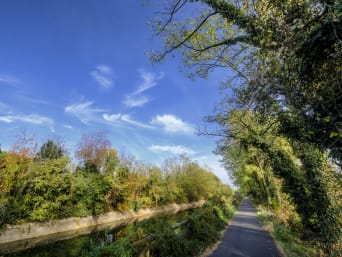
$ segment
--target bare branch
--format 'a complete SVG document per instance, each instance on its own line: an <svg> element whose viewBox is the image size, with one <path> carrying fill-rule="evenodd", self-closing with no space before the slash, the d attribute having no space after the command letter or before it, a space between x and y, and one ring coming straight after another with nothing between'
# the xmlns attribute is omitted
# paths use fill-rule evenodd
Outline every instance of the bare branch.
<svg viewBox="0 0 342 257"><path fill-rule="evenodd" d="M208 14L197 26L191 33L180 42L164 52L161 57L160 59L162 59L168 54L181 46L195 35L195 34L206 22L209 18L217 14L217 12L213 12L213 13Z"/></svg>
<svg viewBox="0 0 342 257"><path fill-rule="evenodd" d="M161 32L165 30L168 25L170 24L173 19L174 15L188 2L186 1L178 0L174 6L173 7L170 13L167 13L170 15L168 20L166 21L164 25L161 29ZM181 3L182 2L184 3Z"/></svg>

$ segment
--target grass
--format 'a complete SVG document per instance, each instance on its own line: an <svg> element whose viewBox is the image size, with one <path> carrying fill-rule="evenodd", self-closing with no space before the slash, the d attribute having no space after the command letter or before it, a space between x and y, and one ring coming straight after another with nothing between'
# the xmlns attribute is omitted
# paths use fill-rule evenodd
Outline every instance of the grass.
<svg viewBox="0 0 342 257"><path fill-rule="evenodd" d="M262 207L258 207L258 219L271 234L281 247L284 253L288 257L320 257L324 256L323 252L312 242L305 241L301 240L299 235L295 232L290 229L287 225L280 222L277 217L274 213Z"/></svg>

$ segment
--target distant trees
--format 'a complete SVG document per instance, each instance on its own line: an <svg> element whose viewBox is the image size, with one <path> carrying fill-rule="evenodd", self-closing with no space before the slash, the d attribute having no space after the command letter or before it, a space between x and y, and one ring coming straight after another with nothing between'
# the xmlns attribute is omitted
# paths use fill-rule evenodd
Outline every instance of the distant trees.
<svg viewBox="0 0 342 257"><path fill-rule="evenodd" d="M110 148L110 142L106 138L104 134L99 132L100 133L91 134L87 135L83 135L79 144L76 152L76 156L79 160L83 162L84 166L89 170L101 172L103 171L106 158L108 152Z"/></svg>
<svg viewBox="0 0 342 257"><path fill-rule="evenodd" d="M75 166L62 146L53 140L49 140L42 144L37 152L28 146L36 144L28 144L24 139L25 144L16 143L15 150L0 152L0 226L20 220L32 220L41 221L74 216L98 215L111 210L136 210L147 207L154 207L175 202L179 203L211 198L221 195L229 197L233 193L224 186L214 174L201 167L195 162L182 158L170 162L175 169L168 169L167 172L160 168L137 161L131 156L118 155L117 151L111 148L109 140L102 134L96 134L83 136L76 152L80 162Z"/></svg>
<svg viewBox="0 0 342 257"><path fill-rule="evenodd" d="M179 187L182 197L186 197L187 201L194 201L199 200L203 198L209 198L217 194L218 191L222 190L222 185L219 179L211 172L207 170L202 167L197 163L184 156L181 156L177 158L171 158L166 161L163 168L167 171L166 175L168 179L175 182ZM171 190L176 192L179 190Z"/></svg>
<svg viewBox="0 0 342 257"><path fill-rule="evenodd" d="M40 150L37 154L36 158L41 160L48 159L56 159L60 158L64 155L64 151L63 147L58 144L52 140L48 140L47 142L43 144L40 148Z"/></svg>

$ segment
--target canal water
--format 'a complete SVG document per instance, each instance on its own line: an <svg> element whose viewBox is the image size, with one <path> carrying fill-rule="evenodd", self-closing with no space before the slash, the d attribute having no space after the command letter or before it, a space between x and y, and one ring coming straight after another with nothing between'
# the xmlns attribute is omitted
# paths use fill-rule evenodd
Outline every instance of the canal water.
<svg viewBox="0 0 342 257"><path fill-rule="evenodd" d="M113 242L117 238L117 234L121 229L115 229L117 230L107 231L95 232L88 235L79 236L68 240L58 241L50 244L29 249L19 252L5 255L5 257L64 257L75 257L92 256L92 252L96 251L96 248L103 247Z"/></svg>
<svg viewBox="0 0 342 257"><path fill-rule="evenodd" d="M85 257L98 256L97 252L101 249L117 240L125 235L125 231L126 227L117 228L113 230L106 230L76 237L67 240L59 241L49 244L44 245L14 253L3 255L5 257L74 257ZM187 214L192 211L190 210L181 213L159 217L155 217L145 221L135 222L129 225L131 230L133 225L134 226L140 225L149 226L149 225L153 226L154 222L160 219L166 219L172 223L176 223L184 219Z"/></svg>

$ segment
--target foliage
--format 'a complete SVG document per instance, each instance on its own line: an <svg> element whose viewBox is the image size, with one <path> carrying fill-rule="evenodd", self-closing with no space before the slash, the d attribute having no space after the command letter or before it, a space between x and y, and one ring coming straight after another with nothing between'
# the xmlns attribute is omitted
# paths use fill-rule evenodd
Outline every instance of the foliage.
<svg viewBox="0 0 342 257"><path fill-rule="evenodd" d="M117 240L101 248L94 250L89 254L92 256L108 256L109 252L113 256L140 256L139 254L145 251L149 251L150 256L197 256L199 252L215 242L219 239L219 231L223 229L233 215L234 210L227 206L228 204L221 205L220 203L209 201L205 206L186 213L177 214L176 216L164 216L150 219L146 221L138 222L127 226L117 234ZM188 221L175 229L173 226L179 222L184 220Z"/></svg>
<svg viewBox="0 0 342 257"><path fill-rule="evenodd" d="M166 161L164 165L164 169L167 175L169 180L173 181L179 188L179 193L176 197L183 199L184 198L190 201L195 201L199 200L203 198L205 199L210 198L215 195L218 196L222 192L226 191L226 190L217 177L211 172L203 168L197 163L184 156L180 156L179 158L173 158ZM232 194L231 190L229 193L227 194Z"/></svg>
<svg viewBox="0 0 342 257"><path fill-rule="evenodd" d="M137 221L117 230L109 231L95 232L86 236L81 236L64 241L59 241L47 246L41 246L18 253L10 254L7 256L28 256L32 257L45 256L58 256L103 257L116 256L121 257L146 256L150 254L149 256L197 256L204 249L219 238L219 231L223 229L233 215L235 209L231 207L229 194L225 199L220 202L210 200L204 206L191 210L170 215L164 215L152 218L142 221Z"/></svg>
<svg viewBox="0 0 342 257"><path fill-rule="evenodd" d="M106 196L112 185L100 174L92 172L88 172L87 170L78 169L72 179L71 198L75 207L73 209L73 215L77 216L98 215L105 212L106 206L107 201Z"/></svg>
<svg viewBox="0 0 342 257"><path fill-rule="evenodd" d="M304 257L314 257L323 256L336 257L341 255L341 245L336 244L331 246L328 253L325 255L322 251L321 246L316 244L318 243L314 241L314 239L310 237L303 239L300 231L293 229L292 225L279 219L279 216L269 209L258 206L258 218L265 227L271 232L273 236L280 244L286 255L286 256L291 257L303 256Z"/></svg>
<svg viewBox="0 0 342 257"><path fill-rule="evenodd" d="M70 210L66 207L70 206L70 201L71 179L70 173L67 167L69 160L66 156L62 158L42 160L42 161L34 163L31 168L22 179L22 195L19 199L23 206L23 210L30 219L40 221L54 219L61 217L70 216Z"/></svg>
<svg viewBox="0 0 342 257"><path fill-rule="evenodd" d="M0 152L0 203L1 207L0 218L0 227L7 223L12 223L21 218L22 214L22 207L20 203L21 191L21 182L26 173L31 166L32 160L27 156L26 156L25 152Z"/></svg>
<svg viewBox="0 0 342 257"><path fill-rule="evenodd" d="M164 42L162 50L152 54L153 61L160 61L171 53L179 52L185 66L190 68L191 74L206 77L213 68L228 68L236 74L235 78L226 82L227 95L216 113L207 120L219 125L221 130L208 133L222 137L218 144L218 153L223 155L226 166L232 170L232 176L243 192L246 192L259 202L277 209L282 208L280 201L283 194L288 194L293 202L305 228L312 232L324 242L327 249L341 238L341 203L333 192L341 190L338 180L332 177L328 156L341 167L342 147L341 83L342 59L342 6L340 1L272 1L267 0L247 1L204 0L198 1L170 1L163 14L168 16L154 23L154 29ZM197 16L188 18L188 12L194 8L197 12Z"/></svg>
<svg viewBox="0 0 342 257"><path fill-rule="evenodd" d="M98 215L111 210L137 210L148 207L157 207L165 204L177 202L185 202L210 199L203 207L191 213L179 214L177 219L170 217L162 217L129 225L123 230L118 233L115 241L91 240L73 240L67 243L69 256L135 256L145 249L149 251L153 256L191 256L218 239L218 231L224 227L232 216L235 209L231 204L233 192L229 186L222 184L218 178L210 171L202 167L197 163L184 156L167 160L162 168L145 164L136 160L132 157L118 156L116 150L108 148L101 155L101 166L90 165L86 160L74 169L70 159L64 151L62 157L54 155L56 148L54 143L48 141L38 154L20 154L23 152L0 152L0 204L1 208L0 215L1 226L21 220L26 221L42 221L74 216ZM64 250L56 245L56 250L41 250L38 256L54 256L62 254ZM188 223L176 229L171 226L183 219ZM147 244L140 246L132 243L150 237ZM23 256L37 256L34 250L28 250Z"/></svg>
<svg viewBox="0 0 342 257"><path fill-rule="evenodd" d="M36 159L40 160L49 159L57 159L63 157L64 153L64 149L59 145L55 142L51 140L49 140L41 146L40 150L37 154L37 155Z"/></svg>
<svg viewBox="0 0 342 257"><path fill-rule="evenodd" d="M0 226L16 223L20 220L42 221L74 216L98 215L113 210L132 210L137 211L142 208L156 207L171 203L181 203L203 199L213 198L220 199L233 193L228 185L223 185L213 173L187 158L182 157L167 161L169 166L164 169L137 161L133 157L119 156L116 150L109 148L109 141L101 134L94 134L97 136L88 136L83 138L77 153L83 159L75 169L65 151L56 143L50 140L43 144L38 153L28 148L25 139L23 145L17 143L13 151L0 151Z"/></svg>
<svg viewBox="0 0 342 257"><path fill-rule="evenodd" d="M78 148L76 152L76 156L82 161L85 167L91 171L103 172L103 167L106 160L106 156L110 147L110 142L106 138L104 134L99 132L100 133L91 134L87 135L83 135L81 141L78 145Z"/></svg>
<svg viewBox="0 0 342 257"><path fill-rule="evenodd" d="M282 193L289 194L293 202L305 228L311 230L318 237L326 243L331 244L338 241L341 235L341 226L339 222L340 210L329 186L328 166L326 156L318 149L310 144L299 144L299 147L295 142L291 143L277 134L277 123L273 123L263 117L263 119L248 111L240 112L234 111L229 114L226 121L220 119L221 126L230 126L230 137L217 150L224 156L224 160L233 170L232 176L237 179L238 184L260 203L266 204L275 208L280 208ZM299 165L297 157L302 161Z"/></svg>
<svg viewBox="0 0 342 257"><path fill-rule="evenodd" d="M342 7L339 1L271 1L267 0L249 1L203 0L199 1L175 0L170 0L161 18L152 24L158 36L162 37L163 45L159 52L152 53L152 61L162 61L169 53L179 52L185 66L190 68L190 74L205 77L215 68L228 68L236 73L237 79L228 82L235 94L228 102L232 106L242 108L247 106L256 110L276 115L283 132L287 137L312 143L324 150L330 150L330 155L340 161L342 157L341 148L342 139L341 128L342 119L340 98L342 47L341 43L342 29ZM187 17L191 10L196 10L194 17Z"/></svg>

